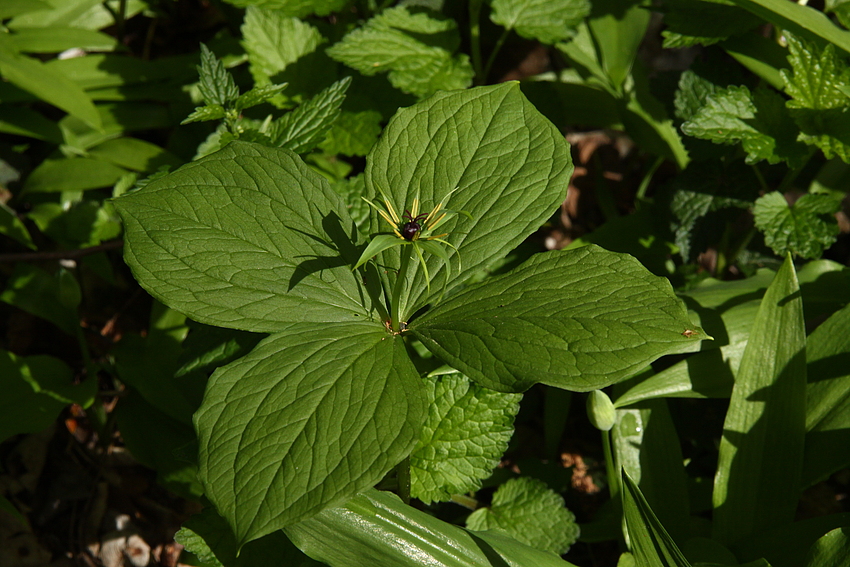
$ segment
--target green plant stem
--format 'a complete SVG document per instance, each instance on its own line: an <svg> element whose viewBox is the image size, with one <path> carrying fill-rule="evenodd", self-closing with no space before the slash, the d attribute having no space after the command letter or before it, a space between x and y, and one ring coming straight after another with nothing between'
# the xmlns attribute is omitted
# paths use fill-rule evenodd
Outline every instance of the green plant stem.
<svg viewBox="0 0 850 567"><path fill-rule="evenodd" d="M472 62L475 75L475 85L481 85L485 79L482 75L482 68L480 38L480 12L482 0L470 0L469 4L470 46Z"/></svg>
<svg viewBox="0 0 850 567"><path fill-rule="evenodd" d="M451 494L451 501L468 509L475 511L478 507L478 501L474 498L466 495L460 494Z"/></svg>
<svg viewBox="0 0 850 567"><path fill-rule="evenodd" d="M411 486L410 469L410 460L408 456L404 460L399 463L396 467L398 486L398 495L405 504L409 504L411 496L410 495Z"/></svg>
<svg viewBox="0 0 850 567"><path fill-rule="evenodd" d="M400 296L406 280L407 272L412 251L412 246L408 245L403 245L400 251L400 266L396 278L392 294L391 303L391 325L394 332L400 332L401 328L400 313Z"/></svg>
<svg viewBox="0 0 850 567"><path fill-rule="evenodd" d="M485 83L490 72L493 64L497 55L510 33L510 29L505 29L491 52L481 76L481 84Z"/></svg>
<svg viewBox="0 0 850 567"><path fill-rule="evenodd" d="M615 461L611 443L611 435L610 431L602 431L603 452L604 456L609 487L609 493L612 501L619 497L620 489L620 476Z"/></svg>
<svg viewBox="0 0 850 567"><path fill-rule="evenodd" d="M644 199L649 186L649 184L654 174L658 168L664 162L664 157L659 156L652 165L644 176L638 189L636 197L639 201Z"/></svg>

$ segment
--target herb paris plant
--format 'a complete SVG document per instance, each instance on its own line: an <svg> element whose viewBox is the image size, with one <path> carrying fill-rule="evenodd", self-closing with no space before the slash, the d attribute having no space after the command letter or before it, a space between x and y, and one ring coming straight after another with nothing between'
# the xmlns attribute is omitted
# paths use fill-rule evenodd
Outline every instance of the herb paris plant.
<svg viewBox="0 0 850 567"><path fill-rule="evenodd" d="M444 255L424 253L421 264L402 267L408 246L387 247L367 263L358 262L366 249L342 201L326 181L288 150L237 142L115 201L126 228L125 259L142 285L159 300L203 323L270 334L249 354L218 370L210 378L202 406L193 418L200 442L200 473L206 494L243 543L305 519L374 485L412 451L425 416L425 390L404 343L411 334L435 354L485 387L505 392L523 391L537 381L578 391L594 390L629 377L660 355L692 349L706 335L693 325L667 281L650 275L634 258L593 247L538 254L511 273L459 289L467 278L507 254L545 221L564 197L572 166L565 138L524 98L515 82L463 91L442 92L397 113L368 157L366 172L367 197L386 187L388 200L395 203L438 203L453 190L452 206L470 213L446 218L439 228L453 239ZM444 278L447 301L438 304L429 280ZM387 332L387 322L408 322L406 331ZM374 234L384 221L374 212L369 220Z"/></svg>

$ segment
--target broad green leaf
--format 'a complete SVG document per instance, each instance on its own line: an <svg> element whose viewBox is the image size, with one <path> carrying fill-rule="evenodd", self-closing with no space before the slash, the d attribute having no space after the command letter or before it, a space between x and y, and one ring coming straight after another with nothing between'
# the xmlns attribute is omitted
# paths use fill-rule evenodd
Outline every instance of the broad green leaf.
<svg viewBox="0 0 850 567"><path fill-rule="evenodd" d="M640 486L643 494L652 507L657 518L674 541L684 542L689 535L689 520L690 512L687 479L683 464L683 458L679 440L665 400L654 400L633 408L617 410L617 422L611 433L616 462L634 482Z"/></svg>
<svg viewBox="0 0 850 567"><path fill-rule="evenodd" d="M756 201L753 211L757 228L764 233L765 243L778 255L793 253L804 258L811 259L819 258L825 249L834 244L839 232L838 223L834 215L840 208L841 202L828 195L820 195L806 194L799 198L791 207L782 193L775 191L763 196Z"/></svg>
<svg viewBox="0 0 850 567"><path fill-rule="evenodd" d="M804 567L820 567L829 565L833 565L837 566L850 564L850 527L842 527L831 531L822 537L814 544L810 550Z"/></svg>
<svg viewBox="0 0 850 567"><path fill-rule="evenodd" d="M709 140L715 143L730 144L741 142L747 154L746 163L753 164L765 158L771 165L785 160L792 169L802 166L810 153L806 146L796 141L799 130L786 111L784 99L777 93L764 89L760 89L751 94L747 86L733 86L720 90L709 96L704 106L682 126L682 131L688 135Z"/></svg>
<svg viewBox="0 0 850 567"><path fill-rule="evenodd" d="M652 510L638 487L623 469L622 476L623 504L625 521L628 531L630 546L631 550L635 557L637 567L687 567L691 566L662 525Z"/></svg>
<svg viewBox="0 0 850 567"><path fill-rule="evenodd" d="M549 488L540 480L527 477L522 477L509 480L495 491L490 508L481 508L472 513L466 520L467 528L477 531L491 530L503 532L521 542L540 550L547 551L560 555L566 553L579 536L579 527L572 512L566 508L562 497Z"/></svg>
<svg viewBox="0 0 850 567"><path fill-rule="evenodd" d="M140 283L156 298L202 323L258 332L273 332L292 321L355 321L369 317L368 298L357 274L350 271L358 255L347 232L353 229L340 196L331 189L326 180L289 151L235 141L222 150L189 164L113 202L126 226L125 258Z"/></svg>
<svg viewBox="0 0 850 567"><path fill-rule="evenodd" d="M850 32L843 30L834 24L823 12L808 6L780 0L730 0L735 4L782 29L817 37L821 38L850 53Z"/></svg>
<svg viewBox="0 0 850 567"><path fill-rule="evenodd" d="M211 508L207 507L200 513L189 518L175 536L175 540L196 556L208 567L256 567L264 565L274 565L300 567L318 565L303 554L291 543L283 532L278 531L245 545L241 549L226 521Z"/></svg>
<svg viewBox="0 0 850 567"><path fill-rule="evenodd" d="M57 358L45 355L21 357L4 350L0 350L0 387L4 395L0 398L0 442L18 433L33 433L43 430L56 420L62 410L68 405L74 403L89 406L96 392L90 386L96 384L96 380L88 380L84 385L74 385L72 371L64 362Z"/></svg>
<svg viewBox="0 0 850 567"><path fill-rule="evenodd" d="M95 147L89 151L89 155L101 160L110 162L120 167L139 172L153 172L164 166L175 168L182 164L182 160L172 153L154 144L136 138L124 137L107 141Z"/></svg>
<svg viewBox="0 0 850 567"><path fill-rule="evenodd" d="M809 486L850 463L850 365L846 364L850 356L850 335L847 331L850 326L850 305L834 314L811 333L807 341L807 353L809 382L806 391L806 452L803 469L803 486Z"/></svg>
<svg viewBox="0 0 850 567"><path fill-rule="evenodd" d="M789 254L766 292L752 327L749 340L737 375L724 425L713 496L714 513L713 537L722 543L734 543L761 531L792 521L799 497L805 434L806 341L802 307L797 277Z"/></svg>
<svg viewBox="0 0 850 567"><path fill-rule="evenodd" d="M547 44L554 44L569 38L572 34L574 29L590 12L590 3L586 0L564 0L555 2L547 0L493 0L490 18L493 22L509 30L513 30L525 38L538 40Z"/></svg>
<svg viewBox="0 0 850 567"><path fill-rule="evenodd" d="M467 211L473 220L459 214L449 218L439 227L447 241L458 248L460 256L450 248L452 280L448 284L446 293L476 272L502 258L547 220L563 199L572 169L568 146L560 132L532 106L522 94L517 83L504 83L500 85L437 94L395 115L368 156L366 170L367 197L376 198L379 189L385 192L399 213L411 208L414 198L419 198L425 212L444 200L444 208ZM430 300L427 285L421 269L410 271L409 286L402 294L400 309L403 321ZM436 297L446 276L447 265L430 255L426 260L433 283L431 290ZM371 232L385 232L389 226L373 213ZM399 261L398 253L384 253L384 263L396 267Z"/></svg>
<svg viewBox="0 0 850 567"><path fill-rule="evenodd" d="M347 77L338 81L309 100L305 102L273 123L269 133L273 144L290 150L296 153L303 154L314 148L324 137L326 133L332 126L340 114L340 108L345 98L345 94L351 82L351 78Z"/></svg>
<svg viewBox="0 0 850 567"><path fill-rule="evenodd" d="M342 154L348 156L365 156L376 142L381 132L381 115L377 111L351 112L343 110L326 135L324 140L320 143L319 148L326 153L332 155Z"/></svg>
<svg viewBox="0 0 850 567"><path fill-rule="evenodd" d="M472 83L473 70L466 55L451 55L458 42L454 22L429 18L423 13L411 14L403 5L385 11L368 21L366 25L351 32L326 51L330 57L355 69L367 76L388 72L389 81L401 91L415 95L421 98L440 90L464 89ZM449 42L443 41L442 35L446 33L446 22L452 27ZM446 47L445 43L450 43L451 50Z"/></svg>
<svg viewBox="0 0 850 567"><path fill-rule="evenodd" d="M107 187L112 185L128 171L104 159L79 157L72 158L46 159L34 170L30 174L24 186L24 190L31 193L45 192L80 191Z"/></svg>
<svg viewBox="0 0 850 567"><path fill-rule="evenodd" d="M285 528L285 532L293 542L310 557L334 567L350 567L354 565L368 565L372 567L420 567L425 560L432 567L575 567L551 553L539 551L501 534L492 532L471 532L442 521L424 512L403 504L395 495L373 489L347 502L344 507L326 510L308 520Z"/></svg>
<svg viewBox="0 0 850 567"><path fill-rule="evenodd" d="M352 0L227 0L228 3L238 7L244 8L254 6L277 10L286 16L300 18L313 14L320 16L326 16L333 12L337 12L343 9Z"/></svg>
<svg viewBox="0 0 850 567"><path fill-rule="evenodd" d="M239 90L232 76L226 69L224 65L205 44L200 43L201 55L201 65L197 67L199 74L198 86L204 101L208 105L217 105L224 106L236 100L239 96Z"/></svg>
<svg viewBox="0 0 850 567"><path fill-rule="evenodd" d="M668 280L651 275L631 256L607 252L593 245L573 250L537 254L513 271L469 286L411 323L408 328L427 348L483 386L502 391L522 391L537 382L575 391L598 389L629 377L663 354L678 352L707 337L704 332L690 323L683 304L674 296Z"/></svg>
<svg viewBox="0 0 850 567"><path fill-rule="evenodd" d="M296 18L287 16L285 12L250 6L247 10L241 30L244 38L242 43L249 59L251 73L257 86L269 85L277 82L274 77L295 61L317 49L324 39L316 28Z"/></svg>
<svg viewBox="0 0 850 567"><path fill-rule="evenodd" d="M452 495L473 492L479 488L482 480L490 475L504 453L513 432L513 421L518 411L521 395L498 393L473 384L461 374L449 374L425 381L428 400L428 416L420 432L417 444L410 456L411 495L428 504L434 501L448 501Z"/></svg>
<svg viewBox="0 0 850 567"><path fill-rule="evenodd" d="M593 12L587 22L596 43L605 75L617 92L621 91L623 83L630 74L640 45L645 37L651 14L642 2L636 1L625 4L620 0L596 0L592 2Z"/></svg>
<svg viewBox="0 0 850 567"><path fill-rule="evenodd" d="M216 371L210 379L203 404L194 417L200 445L200 475L207 496L230 525L240 545L307 518L328 507L339 504L374 484L412 451L425 418L425 391L400 339L389 336L381 323L356 323L305 323L292 325L264 340L248 355Z"/></svg>
<svg viewBox="0 0 850 567"><path fill-rule="evenodd" d="M0 43L0 73L7 81L24 90L31 93L40 99L77 117L96 129L101 127L101 120L97 110L91 100L86 94L81 87L61 74L52 70L37 60L16 53L8 47Z"/></svg>
<svg viewBox="0 0 850 567"><path fill-rule="evenodd" d="M115 38L97 31L66 27L37 27L31 28L17 27L14 32L8 36L9 44L17 51L25 53L58 53L73 48L78 48L88 51L110 51L117 48L119 44Z"/></svg>
<svg viewBox="0 0 850 567"><path fill-rule="evenodd" d="M18 217L16 212L4 203L0 203L0 233L13 239L27 247L32 249L36 249L29 232L22 220Z"/></svg>
<svg viewBox="0 0 850 567"><path fill-rule="evenodd" d="M793 98L786 103L793 118L801 130L800 139L821 149L828 159L835 155L850 164L850 140L847 135L850 118L846 110L850 103L850 70L838 56L833 45L820 46L802 39L788 36L789 60L792 70L783 70L782 75L786 85L786 92Z"/></svg>
<svg viewBox="0 0 850 567"><path fill-rule="evenodd" d="M79 330L80 323L76 313L62 305L59 300L58 280L48 273L30 263L21 262L17 264L3 291L0 295L0 300L8 304L51 322L72 337L76 337Z"/></svg>

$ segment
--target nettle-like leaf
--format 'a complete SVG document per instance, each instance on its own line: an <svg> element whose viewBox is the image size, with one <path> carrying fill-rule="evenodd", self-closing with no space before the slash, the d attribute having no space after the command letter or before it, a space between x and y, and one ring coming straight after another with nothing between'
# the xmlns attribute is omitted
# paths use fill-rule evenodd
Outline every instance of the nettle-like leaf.
<svg viewBox="0 0 850 567"><path fill-rule="evenodd" d="M833 45L829 44L821 47L814 43L788 35L789 59L792 70L781 70L782 76L786 84L786 91L793 99L786 103L793 118L801 129L800 140L820 148L828 158L837 156L850 164L850 96L850 70L837 54Z"/></svg>
<svg viewBox="0 0 850 567"><path fill-rule="evenodd" d="M697 45L712 45L735 35L741 34L762 24L762 19L729 2L682 0L666 0L665 4L669 9L665 11L664 17L665 29L662 33L664 39L663 48L679 48Z"/></svg>
<svg viewBox="0 0 850 567"><path fill-rule="evenodd" d="M449 500L453 494L461 494L479 489L482 479L490 475L506 449L513 431L513 421L518 411L521 395L497 393L472 383L461 374L449 374L426 381L428 396L428 416L421 430L419 440L410 458L411 474L411 495L427 503Z"/></svg>
<svg viewBox="0 0 850 567"><path fill-rule="evenodd" d="M566 553L579 536L579 527L572 512L565 507L563 498L537 479L523 477L509 480L494 493L491 506L477 510L467 518L466 524L468 528L476 531L491 530L503 531L519 541L535 548L552 552L560 555Z"/></svg>
<svg viewBox="0 0 850 567"><path fill-rule="evenodd" d="M771 192L758 199L754 207L755 223L758 229L764 233L766 244L773 249L776 254L781 255L792 252L804 258L813 259L819 258L825 249L834 243L839 232L838 224L834 215L840 208L840 202L828 195L806 194L790 206L781 192Z"/></svg>
<svg viewBox="0 0 850 567"><path fill-rule="evenodd" d="M491 21L509 30L513 30L523 37L538 40L543 43L552 44L568 39L574 34L574 29L590 12L590 2L586 0L565 0L554 2L550 0L494 0L492 4Z"/></svg>
<svg viewBox="0 0 850 567"><path fill-rule="evenodd" d="M504 84L452 93L439 93L412 107L399 111L387 127L370 154L365 173L369 198L377 196L379 189L386 193L397 211L409 210L415 197L422 203L422 210L427 211L448 197L444 208L467 211L471 217L456 215L442 223L440 230L457 250L446 250L452 262L451 270L438 258L426 257L428 270L437 285L429 288L422 270L411 271L408 288L401 294L399 310L403 321L439 295L448 270L452 276L446 287L446 294L473 274L502 258L545 222L564 198L573 168L568 145L561 134L523 95L517 83ZM388 231L388 225L375 214L372 225L373 232ZM398 253L384 254L384 262L395 269L399 263Z"/></svg>
<svg viewBox="0 0 850 567"><path fill-rule="evenodd" d="M340 115L340 108L345 98L345 94L351 82L350 77L346 77L327 88L292 111L286 114L272 124L269 135L274 145L287 148L299 154L304 153L312 149L318 144Z"/></svg>
<svg viewBox="0 0 850 567"><path fill-rule="evenodd" d="M242 42L249 59L251 73L256 85L261 86L273 83L272 77L280 73L288 66L302 57L316 50L319 45L325 41L319 31L313 26L294 17L287 16L285 12L272 9L251 6L247 10L241 30L244 38Z"/></svg>
<svg viewBox="0 0 850 567"><path fill-rule="evenodd" d="M365 26L349 33L338 43L327 50L327 54L334 59L351 67L368 76L389 71L389 81L399 90L421 97L429 95L438 90L462 89L468 87L472 81L473 71L467 55L452 56L459 42L455 21L434 19L423 13L412 13L403 5L385 11L368 21Z"/></svg>
<svg viewBox="0 0 850 567"><path fill-rule="evenodd" d="M232 76L225 68L224 64L202 43L200 46L201 50L201 65L197 67L200 77L198 86L205 103L209 105L218 105L223 106L236 100L239 96L239 90Z"/></svg>
<svg viewBox="0 0 850 567"><path fill-rule="evenodd" d="M797 142L798 129L786 110L784 101L780 95L767 89L760 89L752 93L744 86L733 86L720 90L709 96L705 105L681 127L685 134L723 144L733 144L740 141L747 154L746 163L752 164L764 159L772 165L786 160L791 168L800 167L808 157L809 152L805 145Z"/></svg>
<svg viewBox="0 0 850 567"><path fill-rule="evenodd" d="M537 254L510 273L469 286L411 323L408 328L427 348L480 384L499 391L522 391L537 382L575 391L587 391L601 388L631 376L659 356L689 348L695 340L707 338L704 332L689 321L684 305L675 296L668 280L652 275L632 256L607 252L593 245L577 249Z"/></svg>
<svg viewBox="0 0 850 567"><path fill-rule="evenodd" d="M216 371L211 378L201 409L194 415L200 443L200 468L206 496L215 503L220 514L229 520L238 541L243 543L309 517L329 506L337 505L381 479L391 468L409 454L416 441L426 412L422 386L401 339L389 336L381 324L367 322L343 324L297 324L264 340L248 355Z"/></svg>

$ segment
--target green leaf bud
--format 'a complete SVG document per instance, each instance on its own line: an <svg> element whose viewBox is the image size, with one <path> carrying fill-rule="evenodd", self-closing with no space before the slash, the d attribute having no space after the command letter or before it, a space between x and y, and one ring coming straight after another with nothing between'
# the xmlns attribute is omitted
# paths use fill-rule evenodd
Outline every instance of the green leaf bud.
<svg viewBox="0 0 850 567"><path fill-rule="evenodd" d="M586 406L588 416L591 423L597 428L602 431L609 431L613 427L616 417L615 407L607 394L600 390L591 391L587 399Z"/></svg>

